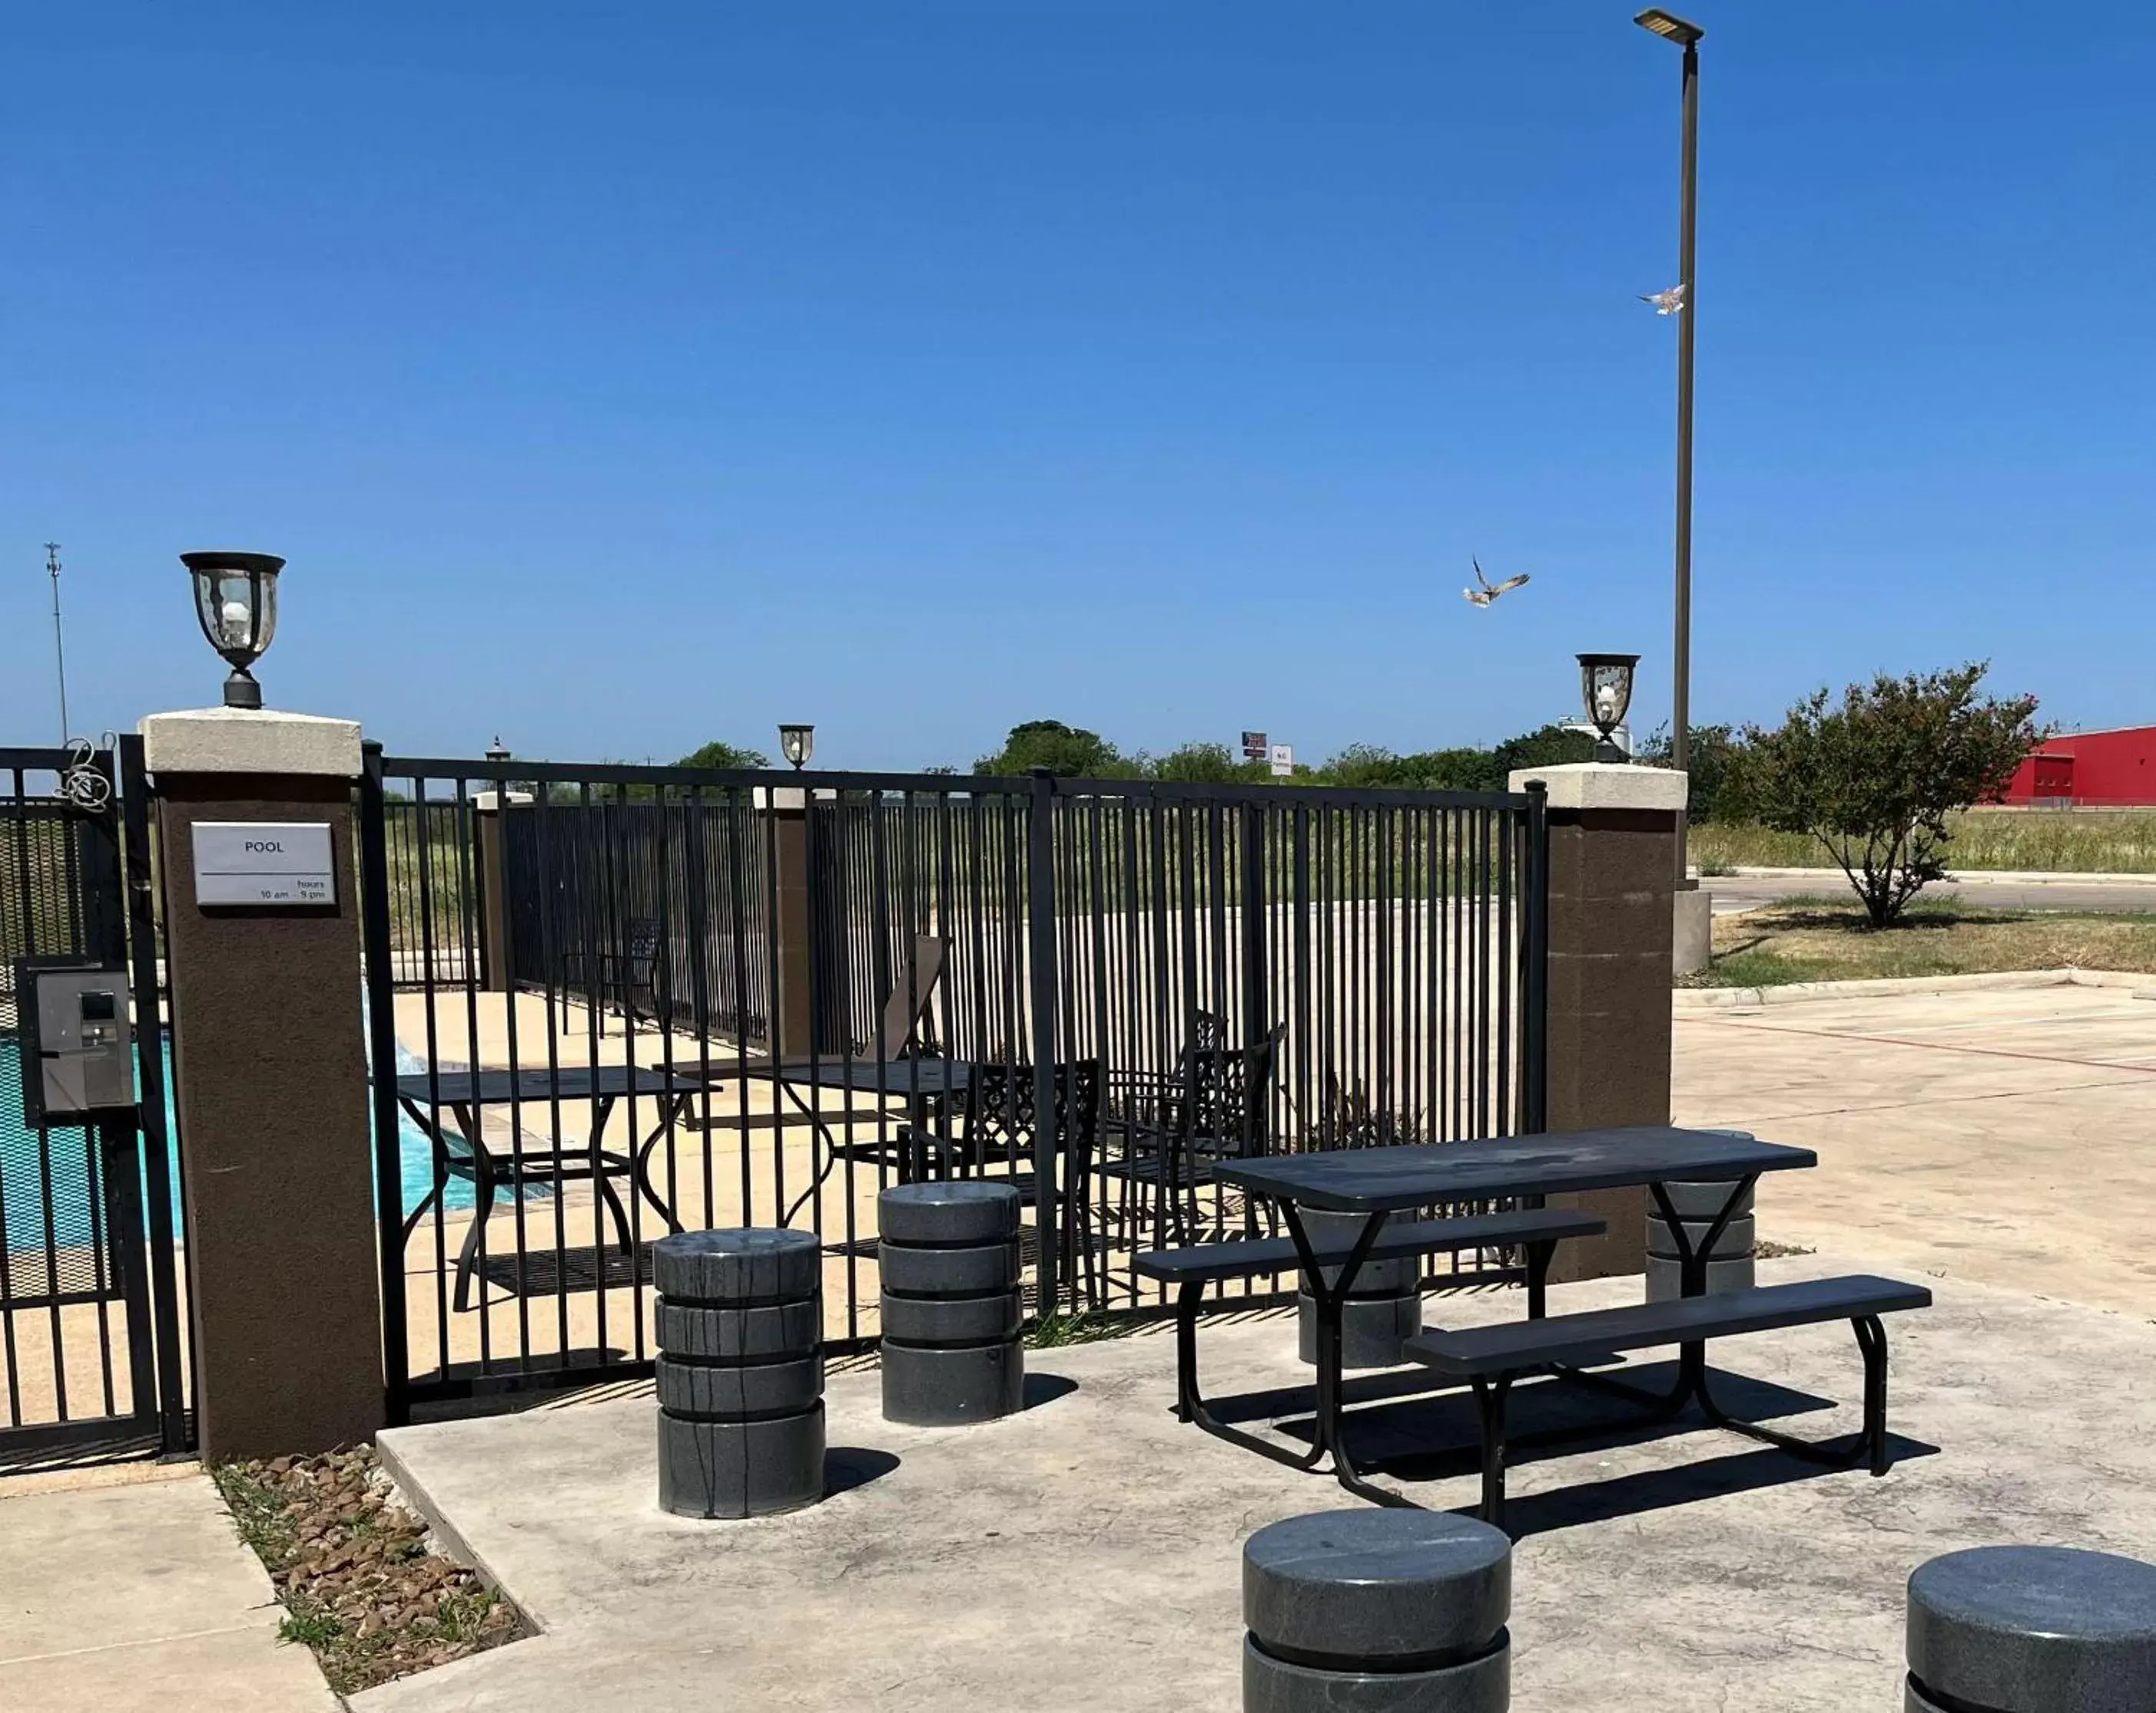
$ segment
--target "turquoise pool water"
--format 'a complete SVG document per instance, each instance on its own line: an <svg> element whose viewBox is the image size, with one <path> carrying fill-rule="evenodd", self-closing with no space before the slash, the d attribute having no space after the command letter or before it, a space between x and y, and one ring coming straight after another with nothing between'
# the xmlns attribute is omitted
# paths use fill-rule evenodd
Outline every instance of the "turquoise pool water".
<svg viewBox="0 0 2156 1713"><path fill-rule="evenodd" d="M23 1126L20 1058L14 1039L0 1039L0 1203L4 1203L6 1249L11 1254L46 1247L44 1185L38 1136ZM94 1233L87 1131L64 1127L49 1131L54 1232L61 1246L89 1244ZM397 1137L404 1208L408 1213L424 1197L432 1180L432 1150L425 1134L400 1111ZM452 1210L472 1206L472 1186L453 1177L445 1189L445 1203ZM397 1069L401 1074L421 1070L424 1064L399 1047ZM174 1110L171 1084L172 1065L169 1044L164 1059L167 1112ZM165 1165L177 1195L177 1168L169 1160Z"/></svg>

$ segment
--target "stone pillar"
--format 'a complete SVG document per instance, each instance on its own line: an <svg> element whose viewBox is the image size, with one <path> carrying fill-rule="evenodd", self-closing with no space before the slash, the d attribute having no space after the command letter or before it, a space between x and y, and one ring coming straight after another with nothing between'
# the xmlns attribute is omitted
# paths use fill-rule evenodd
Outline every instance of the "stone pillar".
<svg viewBox="0 0 2156 1713"><path fill-rule="evenodd" d="M192 1353L199 1439L205 1459L314 1452L370 1439L385 1418L381 1316L367 1074L362 1018L361 908L353 858L352 782L361 771L361 727L352 721L272 711L218 708L150 715L140 725L157 792L180 1134L184 1151ZM216 903L198 896L195 830L204 823L326 824L335 897L323 903Z"/></svg>
<svg viewBox="0 0 2156 1713"><path fill-rule="evenodd" d="M1551 1132L1670 1123L1674 883L1688 776L1667 769L1590 762L1522 770L1510 776L1511 790L1537 779L1547 784L1549 831L1549 935L1546 1124ZM1645 1272L1645 1188L1636 1187L1551 1198L1552 1204L1581 1208L1606 1220L1606 1235L1558 1245L1552 1282Z"/></svg>
<svg viewBox="0 0 2156 1713"><path fill-rule="evenodd" d="M491 790L477 793L473 799L481 902L480 940L482 985L485 991L508 992L516 986L505 848L506 832L501 813L503 795ZM511 811L530 806L533 798L527 792L511 791L506 793L507 808Z"/></svg>

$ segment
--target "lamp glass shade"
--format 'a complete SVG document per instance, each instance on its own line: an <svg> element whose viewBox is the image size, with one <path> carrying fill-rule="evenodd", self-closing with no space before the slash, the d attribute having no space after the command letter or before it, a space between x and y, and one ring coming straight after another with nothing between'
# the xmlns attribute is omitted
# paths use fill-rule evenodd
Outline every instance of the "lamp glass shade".
<svg viewBox="0 0 2156 1713"><path fill-rule="evenodd" d="M1581 654L1577 657L1580 666L1583 703L1587 717L1605 740L1625 720L1632 695L1638 654Z"/></svg>
<svg viewBox="0 0 2156 1713"><path fill-rule="evenodd" d="M235 669L244 672L268 649L276 630L278 574L286 562L275 555L204 551L181 555L192 577L198 620L207 640Z"/></svg>
<svg viewBox="0 0 2156 1713"><path fill-rule="evenodd" d="M814 755L814 724L798 723L782 723L778 728L782 753L786 760L797 769L803 767Z"/></svg>

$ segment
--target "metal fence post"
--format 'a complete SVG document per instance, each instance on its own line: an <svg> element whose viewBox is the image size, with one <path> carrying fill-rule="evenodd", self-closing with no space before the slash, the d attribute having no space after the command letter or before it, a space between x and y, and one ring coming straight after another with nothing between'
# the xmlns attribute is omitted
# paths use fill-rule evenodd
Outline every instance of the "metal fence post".
<svg viewBox="0 0 2156 1713"><path fill-rule="evenodd" d="M368 1057L371 1062L381 1290L386 1416L390 1425L401 1425L408 1419L408 1362L400 1134L396 1085L397 1050L382 749L379 742L363 742L359 811L362 951L367 1004ZM433 972L429 970L427 992L431 1004Z"/></svg>
<svg viewBox="0 0 2156 1713"><path fill-rule="evenodd" d="M1053 828L1055 778L1045 768L1033 769L1028 828L1028 956L1030 1024L1034 1081L1034 1151L1036 1217L1036 1314L1044 1321L1055 1313L1060 1299L1056 1275L1060 1141L1057 1110L1057 954Z"/></svg>
<svg viewBox="0 0 2156 1713"><path fill-rule="evenodd" d="M1548 940L1548 833L1547 782L1538 780L1527 782L1525 869L1522 890L1525 909L1520 1018L1521 1057L1520 1132L1539 1134L1547 1128L1547 1037Z"/></svg>

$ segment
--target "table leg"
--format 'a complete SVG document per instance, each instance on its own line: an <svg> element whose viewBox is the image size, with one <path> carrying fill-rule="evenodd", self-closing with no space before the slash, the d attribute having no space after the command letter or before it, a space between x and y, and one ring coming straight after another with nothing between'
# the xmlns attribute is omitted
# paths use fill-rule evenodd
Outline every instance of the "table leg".
<svg viewBox="0 0 2156 1713"><path fill-rule="evenodd" d="M687 1110L693 1099L692 1092L678 1092L665 1102L660 1123L638 1147L634 1157L633 1180L636 1192L642 1194L663 1215L670 1233L677 1233L685 1229L667 1201L660 1195L649 1173L649 1158L660 1139L669 1133Z"/></svg>
<svg viewBox="0 0 2156 1713"><path fill-rule="evenodd" d="M1412 1500L1372 1485L1359 1473L1346 1445L1342 1408L1343 1372L1342 1323L1345 1303L1377 1238L1390 1215L1388 1209L1370 1214L1332 1284L1327 1285L1295 1203L1283 1201L1281 1210L1312 1295L1317 1312L1317 1404L1313 1421L1313 1449L1331 1453L1337 1480L1348 1490L1373 1503L1404 1508L1418 1508Z"/></svg>
<svg viewBox="0 0 2156 1713"><path fill-rule="evenodd" d="M1663 1182L1655 1182L1648 1187L1678 1249L1681 1267L1681 1293L1686 1297L1706 1295L1707 1264L1740 1203L1756 1184L1758 1173L1739 1179L1697 1248L1691 1243ZM1700 1403L1703 1410L1711 1408L1705 1392L1707 1370L1704 1342L1691 1342L1680 1346L1679 1392L1686 1399Z"/></svg>

